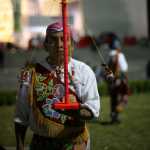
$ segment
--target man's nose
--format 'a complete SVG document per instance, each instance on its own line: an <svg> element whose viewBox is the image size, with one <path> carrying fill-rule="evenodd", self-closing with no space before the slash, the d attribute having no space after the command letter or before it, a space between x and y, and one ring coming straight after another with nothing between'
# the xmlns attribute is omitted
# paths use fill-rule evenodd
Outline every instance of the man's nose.
<svg viewBox="0 0 150 150"><path fill-rule="evenodd" d="M63 42L62 38L58 38L57 43L59 47L63 47Z"/></svg>

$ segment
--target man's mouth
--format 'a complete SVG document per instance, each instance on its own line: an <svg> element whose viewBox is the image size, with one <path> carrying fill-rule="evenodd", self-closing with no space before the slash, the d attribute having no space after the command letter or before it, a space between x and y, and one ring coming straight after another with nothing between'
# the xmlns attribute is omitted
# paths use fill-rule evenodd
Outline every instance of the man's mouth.
<svg viewBox="0 0 150 150"><path fill-rule="evenodd" d="M64 54L64 51L63 50L59 50L58 53L59 54Z"/></svg>

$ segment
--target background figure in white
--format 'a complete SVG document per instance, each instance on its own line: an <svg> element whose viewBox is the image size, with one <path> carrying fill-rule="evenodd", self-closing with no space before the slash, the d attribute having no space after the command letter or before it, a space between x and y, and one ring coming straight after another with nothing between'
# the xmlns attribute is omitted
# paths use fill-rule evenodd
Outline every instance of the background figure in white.
<svg viewBox="0 0 150 150"><path fill-rule="evenodd" d="M109 57L108 61L108 65L113 72L115 77L114 81L112 84L108 84L108 88L110 97L110 101L111 113L110 112L111 119L111 123L120 123L119 114L122 110L123 111L124 106L127 104L128 98L128 78L127 74L128 70L128 64L124 54L121 51L121 45L119 40L115 38L116 39L112 39L112 40L108 45L110 49Z"/></svg>

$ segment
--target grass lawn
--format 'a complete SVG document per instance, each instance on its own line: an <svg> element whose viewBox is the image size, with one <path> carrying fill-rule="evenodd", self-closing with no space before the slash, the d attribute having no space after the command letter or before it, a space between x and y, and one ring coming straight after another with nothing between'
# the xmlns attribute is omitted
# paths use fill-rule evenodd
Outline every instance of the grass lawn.
<svg viewBox="0 0 150 150"><path fill-rule="evenodd" d="M109 101L108 97L102 97L101 104L102 109L101 110L101 116L99 120L89 122L88 125L90 129L91 137L91 150L150 150L150 93L148 94L133 95L129 97L129 101L128 105L125 110L121 114L122 123L120 124L109 125L107 124L102 124L102 122L109 121ZM0 106L0 145L5 146L15 146L15 142L14 129L13 120L14 106ZM26 140L26 144L28 144L31 138L31 133L32 132L28 131Z"/></svg>

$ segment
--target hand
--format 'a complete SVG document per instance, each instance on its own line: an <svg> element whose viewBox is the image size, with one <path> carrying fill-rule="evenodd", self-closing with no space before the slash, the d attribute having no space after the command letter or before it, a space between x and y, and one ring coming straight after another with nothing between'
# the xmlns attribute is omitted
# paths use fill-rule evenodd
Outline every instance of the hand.
<svg viewBox="0 0 150 150"><path fill-rule="evenodd" d="M63 111L59 110L58 112L62 113L69 116L73 117L77 119L86 120L92 119L93 115L90 109L83 107L77 110L65 110Z"/></svg>
<svg viewBox="0 0 150 150"><path fill-rule="evenodd" d="M92 119L93 115L91 111L92 110L90 110L87 108L82 108L79 110L79 114L81 118L82 119L87 120Z"/></svg>
<svg viewBox="0 0 150 150"><path fill-rule="evenodd" d="M104 68L104 73L106 81L110 82L111 84L114 80L114 75L112 71L106 64L102 64L102 65Z"/></svg>

